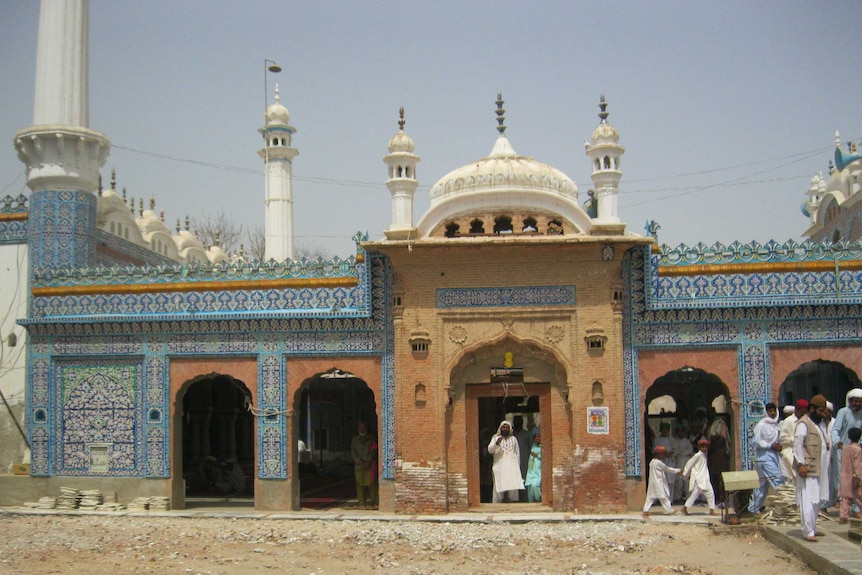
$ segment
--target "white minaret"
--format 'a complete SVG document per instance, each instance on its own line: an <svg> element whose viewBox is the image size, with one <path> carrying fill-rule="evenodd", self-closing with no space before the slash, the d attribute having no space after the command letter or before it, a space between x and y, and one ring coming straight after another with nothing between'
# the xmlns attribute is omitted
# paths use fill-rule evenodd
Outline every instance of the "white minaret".
<svg viewBox="0 0 862 575"><path fill-rule="evenodd" d="M259 130L264 137L265 147L257 153L264 159L265 174L265 261L274 260L280 262L294 258L293 231L292 159L298 154L298 150L291 148L292 136L296 131L289 123L290 116L287 108L280 104L279 89L276 83L275 92L275 103L266 109L266 125Z"/></svg>
<svg viewBox="0 0 862 575"><path fill-rule="evenodd" d="M598 202L596 223L600 225L605 224L613 225L620 223L617 205L618 200L619 184L622 174L620 164L620 157L625 151L624 147L619 145L619 135L616 129L607 121L608 114L606 110L607 104L603 94L600 100L600 123L592 135L592 143L585 143L587 157L591 158L592 168L592 173L591 177Z"/></svg>
<svg viewBox="0 0 862 575"><path fill-rule="evenodd" d="M404 110L402 106L399 111L399 130L390 141L388 145L389 154L382 159L388 165L388 178L386 183L391 195L392 219L390 228L384 232L387 239L396 240L410 239L411 233L416 232L413 223L413 200L418 184L416 177L416 165L421 159L413 153L415 149L414 142L404 131Z"/></svg>
<svg viewBox="0 0 862 575"><path fill-rule="evenodd" d="M88 52L89 0L43 0L40 9L34 107L34 125L17 133L15 143L20 158L28 167L28 186L34 191L45 189L78 189L94 192L98 186L98 171L108 155L110 143L107 137L102 134L88 129Z"/></svg>
<svg viewBox="0 0 862 575"><path fill-rule="evenodd" d="M29 238L31 269L47 267L86 266L95 264L95 195L99 182L99 169L104 163L111 147L107 136L88 128L88 0L43 0L41 4L38 36L34 109L34 125L17 133L14 142L20 160L27 165L27 184L33 192L30 202Z"/></svg>

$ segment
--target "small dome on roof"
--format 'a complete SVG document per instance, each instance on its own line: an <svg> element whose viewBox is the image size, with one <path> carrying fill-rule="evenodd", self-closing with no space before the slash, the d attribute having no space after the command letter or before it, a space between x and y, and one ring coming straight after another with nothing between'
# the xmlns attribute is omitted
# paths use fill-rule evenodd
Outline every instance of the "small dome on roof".
<svg viewBox="0 0 862 575"><path fill-rule="evenodd" d="M399 126L399 132L396 133L389 142L388 149L390 153L395 153L399 152L412 153L415 151L415 147L414 142L411 137L404 132L404 127L405 123L404 116L404 110L402 106L399 111L400 115Z"/></svg>
<svg viewBox="0 0 862 575"><path fill-rule="evenodd" d="M280 124L287 125L289 124L290 116L288 109L280 103L279 89L276 83L275 92L275 103L269 106L266 111L267 124Z"/></svg>

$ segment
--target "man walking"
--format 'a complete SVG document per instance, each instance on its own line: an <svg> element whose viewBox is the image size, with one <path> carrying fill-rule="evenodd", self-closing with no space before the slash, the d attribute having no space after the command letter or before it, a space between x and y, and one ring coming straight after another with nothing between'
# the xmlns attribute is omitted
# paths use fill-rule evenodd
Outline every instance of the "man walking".
<svg viewBox="0 0 862 575"><path fill-rule="evenodd" d="M753 491L748 506L748 511L752 513L759 513L761 509L770 485L776 489L785 482L780 467L779 454L781 447L779 440L779 426L777 405L769 402L766 406L766 416L755 426L754 433L755 454L756 454L755 468L760 479L760 487Z"/></svg>

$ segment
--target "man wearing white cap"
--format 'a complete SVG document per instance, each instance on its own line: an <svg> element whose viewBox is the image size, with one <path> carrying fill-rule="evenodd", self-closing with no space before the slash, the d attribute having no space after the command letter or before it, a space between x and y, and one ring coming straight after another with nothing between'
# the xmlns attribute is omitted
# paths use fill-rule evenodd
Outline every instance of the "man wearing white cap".
<svg viewBox="0 0 862 575"><path fill-rule="evenodd" d="M854 427L862 428L862 388L853 388L846 395L846 406L839 409L833 420L833 424L831 432L831 439L833 447L830 459L830 477L835 479L830 482L840 481L840 465L843 447L848 441L848 430Z"/></svg>
<svg viewBox="0 0 862 575"><path fill-rule="evenodd" d="M809 411L809 405L807 400L803 399L799 399L794 405L785 407L785 411L789 407L794 411L781 422L779 440L781 444L781 456L782 472L788 481L795 482L796 478L796 467L793 460L793 454L794 434L795 426L798 420Z"/></svg>

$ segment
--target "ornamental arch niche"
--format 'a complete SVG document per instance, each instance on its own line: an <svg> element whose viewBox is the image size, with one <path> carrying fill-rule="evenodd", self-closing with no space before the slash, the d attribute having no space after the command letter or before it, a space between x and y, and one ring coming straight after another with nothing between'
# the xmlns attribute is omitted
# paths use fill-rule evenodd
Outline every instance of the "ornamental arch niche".
<svg viewBox="0 0 862 575"><path fill-rule="evenodd" d="M554 494L553 475L554 462L561 454L572 450L571 412L566 401L569 391L566 367L553 350L535 342L520 340L508 335L496 341L485 342L464 351L455 362L449 373L449 384L446 390L446 431L445 436L450 484L459 483L456 479L466 480L466 491L449 489L449 511L461 510L490 502L492 490L491 457L487 452L487 445L501 420L520 416L523 420L523 427L532 436L534 431L541 427L542 473L542 505L556 507L566 504ZM584 386L585 400L589 400L591 387ZM516 511L518 506L505 509Z"/></svg>
<svg viewBox="0 0 862 575"><path fill-rule="evenodd" d="M680 426L687 438L693 441L702 437L711 439L709 458L710 475L716 494L716 501L723 500L723 492L720 483L720 473L734 469L734 416L729 388L717 375L695 367L683 366L656 379L646 391L643 407L644 427L644 486L649 472L648 465L653 456L655 446L662 443L666 444ZM726 440L718 440L713 436L718 430ZM667 439L662 439L662 427L666 428ZM675 467L685 462L675 461Z"/></svg>
<svg viewBox="0 0 862 575"><path fill-rule="evenodd" d="M255 419L250 409L253 403L251 390L244 382L230 375L214 372L185 381L176 396L175 415L178 435L173 438L180 453L176 460L179 467L174 472L184 483L184 507L198 507L210 504L224 505L225 498L235 505L253 505L255 468Z"/></svg>
<svg viewBox="0 0 862 575"><path fill-rule="evenodd" d="M334 367L304 380L295 395L296 426L291 444L292 458L292 477L299 479L299 504L302 509L319 509L353 507L357 505L353 460L351 454L351 443L361 421L366 423L368 433L377 439L377 476L379 484L380 432L378 421L378 404L374 392L365 381L351 372ZM300 441L307 450L300 451Z"/></svg>

